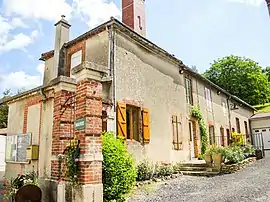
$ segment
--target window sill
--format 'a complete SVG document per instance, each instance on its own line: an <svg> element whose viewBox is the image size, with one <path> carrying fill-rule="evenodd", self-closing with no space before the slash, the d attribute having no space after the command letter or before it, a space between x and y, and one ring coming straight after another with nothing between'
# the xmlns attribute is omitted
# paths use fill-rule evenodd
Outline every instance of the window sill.
<svg viewBox="0 0 270 202"><path fill-rule="evenodd" d="M5 163L14 164L29 164L30 162L31 161L23 162L19 162L9 161L5 161Z"/></svg>

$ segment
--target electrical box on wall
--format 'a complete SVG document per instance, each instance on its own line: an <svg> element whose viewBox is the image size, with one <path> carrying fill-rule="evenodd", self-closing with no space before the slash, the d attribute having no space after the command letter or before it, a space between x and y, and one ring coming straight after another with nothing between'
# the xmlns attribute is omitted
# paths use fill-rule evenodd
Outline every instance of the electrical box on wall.
<svg viewBox="0 0 270 202"><path fill-rule="evenodd" d="M29 160L38 160L39 156L39 146L37 145L29 145L31 146L27 147L26 152L26 159Z"/></svg>

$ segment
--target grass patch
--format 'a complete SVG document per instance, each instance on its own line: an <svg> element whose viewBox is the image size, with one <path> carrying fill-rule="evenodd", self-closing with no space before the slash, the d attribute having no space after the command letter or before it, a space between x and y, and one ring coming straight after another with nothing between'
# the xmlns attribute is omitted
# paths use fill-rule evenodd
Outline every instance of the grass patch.
<svg viewBox="0 0 270 202"><path fill-rule="evenodd" d="M256 113L261 113L270 112L270 103L267 103L263 105L257 105L253 107L255 108L259 111Z"/></svg>
<svg viewBox="0 0 270 202"><path fill-rule="evenodd" d="M150 183L152 184L147 184L143 185L140 189L143 191L144 191L148 194L150 194L156 191L157 189L157 183Z"/></svg>

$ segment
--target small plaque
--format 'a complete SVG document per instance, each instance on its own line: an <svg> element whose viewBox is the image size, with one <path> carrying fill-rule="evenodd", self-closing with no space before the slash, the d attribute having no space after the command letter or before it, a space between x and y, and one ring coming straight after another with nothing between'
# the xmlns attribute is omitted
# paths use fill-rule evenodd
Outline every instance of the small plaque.
<svg viewBox="0 0 270 202"><path fill-rule="evenodd" d="M86 118L80 118L82 119L77 119L75 122L75 129L77 130L81 130L85 129L86 125Z"/></svg>

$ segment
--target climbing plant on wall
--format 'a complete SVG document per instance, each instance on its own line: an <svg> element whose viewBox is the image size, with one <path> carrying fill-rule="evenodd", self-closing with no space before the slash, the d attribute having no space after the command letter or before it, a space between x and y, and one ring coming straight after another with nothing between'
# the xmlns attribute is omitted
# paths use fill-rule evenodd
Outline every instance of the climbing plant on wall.
<svg viewBox="0 0 270 202"><path fill-rule="evenodd" d="M195 106L193 107L192 107L191 111L191 115L198 120L199 124L200 131L201 143L201 153L202 155L205 154L208 144L208 137L207 128L203 118L202 112L200 111L199 107Z"/></svg>

